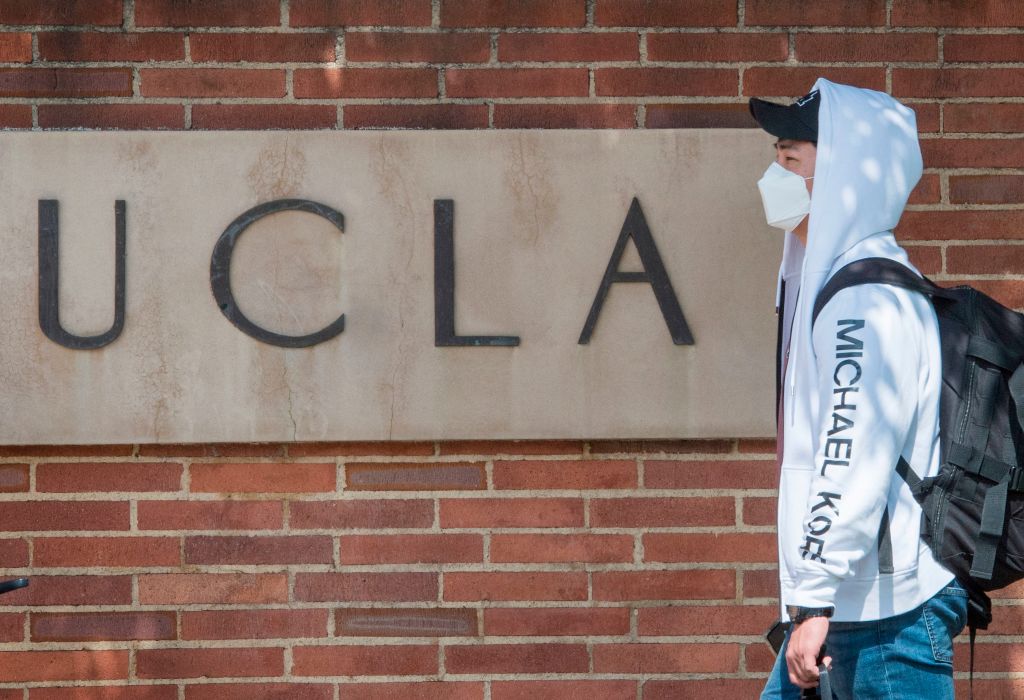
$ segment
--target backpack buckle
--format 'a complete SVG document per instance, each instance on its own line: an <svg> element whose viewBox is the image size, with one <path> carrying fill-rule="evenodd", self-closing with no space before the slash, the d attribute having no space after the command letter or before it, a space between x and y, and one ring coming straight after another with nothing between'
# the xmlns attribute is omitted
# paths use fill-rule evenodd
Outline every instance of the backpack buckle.
<svg viewBox="0 0 1024 700"><path fill-rule="evenodd" d="M1019 467L1014 467L1009 477L1009 489L1012 491L1024 491L1024 470Z"/></svg>

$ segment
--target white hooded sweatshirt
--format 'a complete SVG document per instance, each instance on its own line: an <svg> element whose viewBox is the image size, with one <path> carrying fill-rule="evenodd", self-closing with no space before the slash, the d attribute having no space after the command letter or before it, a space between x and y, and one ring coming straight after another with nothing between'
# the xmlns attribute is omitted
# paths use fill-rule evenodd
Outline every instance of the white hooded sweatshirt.
<svg viewBox="0 0 1024 700"><path fill-rule="evenodd" d="M826 281L845 264L868 257L886 257L913 268L891 232L923 170L914 113L886 94L818 80L814 87L820 91L819 134L806 250L794 235L787 232L779 285L785 283L783 344L790 347L782 400L783 452L778 523L782 606L835 607L834 621L860 621L886 618L914 609L947 585L953 576L938 563L920 537L921 510L895 468L901 454L921 477L934 475L939 469L938 425L941 364L937 319L929 301L921 294L886 285L870 284L843 289L827 304L811 329L813 302ZM880 572L878 545L883 516L888 519L893 555L892 572Z"/></svg>

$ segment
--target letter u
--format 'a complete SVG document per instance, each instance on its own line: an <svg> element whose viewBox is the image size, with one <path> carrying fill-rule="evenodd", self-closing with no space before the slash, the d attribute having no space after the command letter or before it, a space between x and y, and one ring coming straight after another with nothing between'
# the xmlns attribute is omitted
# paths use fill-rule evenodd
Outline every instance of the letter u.
<svg viewBox="0 0 1024 700"><path fill-rule="evenodd" d="M112 327L102 334L90 336L79 336L69 332L61 325L59 311L59 225L57 200L38 200L39 284L39 324L45 335L57 344L72 349L96 349L106 346L118 338L123 329L125 317L126 226L125 221L126 204L124 200L115 200L115 312Z"/></svg>

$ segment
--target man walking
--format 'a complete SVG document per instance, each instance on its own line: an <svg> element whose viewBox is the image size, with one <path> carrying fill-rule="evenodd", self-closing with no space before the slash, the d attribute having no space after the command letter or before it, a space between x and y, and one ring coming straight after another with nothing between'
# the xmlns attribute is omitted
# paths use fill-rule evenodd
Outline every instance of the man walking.
<svg viewBox="0 0 1024 700"><path fill-rule="evenodd" d="M800 689L817 686L819 659L830 665L833 691L839 700L953 698L952 640L966 622L967 595L920 538L921 509L894 468L902 455L923 478L937 474L939 466L939 398L942 378L938 326L931 302L919 293L883 284L862 284L841 290L811 322L815 299L827 280L846 264L866 258L887 258L914 269L891 233L922 170L914 112L887 95L819 79L811 93L789 106L752 99L749 108L761 127L777 138L776 159L759 183L768 222L786 232L779 282L780 349L779 450L781 471L778 518L781 606L791 626L761 699L799 699Z"/></svg>

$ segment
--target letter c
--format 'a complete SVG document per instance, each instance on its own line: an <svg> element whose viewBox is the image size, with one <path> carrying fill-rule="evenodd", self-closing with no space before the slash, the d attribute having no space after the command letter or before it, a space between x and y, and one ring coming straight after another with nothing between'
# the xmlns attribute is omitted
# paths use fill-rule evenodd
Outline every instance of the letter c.
<svg viewBox="0 0 1024 700"><path fill-rule="evenodd" d="M845 359L836 365L834 373L834 383L838 386L842 386L840 378L840 372L844 366L853 366L855 373L851 380L845 386L852 386L858 383L862 373L860 365L852 359Z"/></svg>
<svg viewBox="0 0 1024 700"><path fill-rule="evenodd" d="M288 210L303 211L324 217L344 233L344 219L342 214L329 206L303 199L280 199L255 206L237 217L223 232L215 245L211 259L211 285L214 297L221 311L237 328L253 338L275 346L296 348L313 346L339 335L344 329L344 313L327 326L313 333L300 336L293 336L275 333L259 326L248 319L238 307L230 287L230 267L233 250L238 238L254 222L268 215Z"/></svg>

